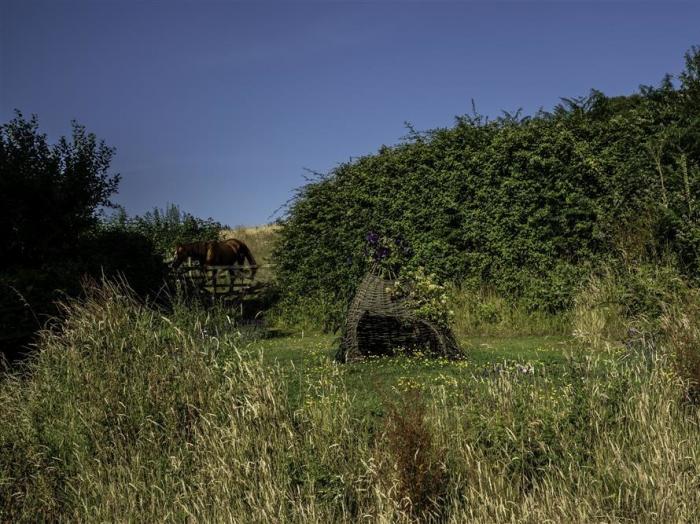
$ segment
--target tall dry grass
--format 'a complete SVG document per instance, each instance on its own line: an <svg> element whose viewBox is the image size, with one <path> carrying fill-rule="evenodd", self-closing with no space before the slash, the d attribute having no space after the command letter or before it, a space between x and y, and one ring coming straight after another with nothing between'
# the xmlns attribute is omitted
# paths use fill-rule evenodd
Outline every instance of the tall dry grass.
<svg viewBox="0 0 700 524"><path fill-rule="evenodd" d="M676 303L688 291L688 285L672 263L644 263L640 262L626 263L620 261L615 263L602 264L598 270L590 274L588 278L582 285L576 297L571 317L573 334L586 344L594 348L610 347L655 337L659 334L661 318L668 305Z"/></svg>
<svg viewBox="0 0 700 524"><path fill-rule="evenodd" d="M265 266L258 271L256 278L261 281L268 282L272 280L274 276L273 268L268 266L272 263L272 253L276 240L278 236L279 226L275 224L257 226L240 226L230 229L223 230L221 233L221 239L235 238L241 240L246 243L251 250L258 265Z"/></svg>
<svg viewBox="0 0 700 524"><path fill-rule="evenodd" d="M689 289L674 301L665 305L661 321L662 342L665 346L672 349L672 357L678 374L685 380L687 400L695 404L700 404L700 292L696 289Z"/></svg>
<svg viewBox="0 0 700 524"><path fill-rule="evenodd" d="M549 335L568 335L572 329L568 312L551 313L544 311L531 311L522 304L514 303L490 289L486 288L475 290L452 286L449 290L452 310L454 311L453 326L455 333L460 337L487 336L526 336Z"/></svg>
<svg viewBox="0 0 700 524"><path fill-rule="evenodd" d="M470 376L461 390L427 386L379 416L360 412L344 384L343 370L330 362L303 384L301 398L292 402L286 373L265 365L235 332L208 332L205 319L177 322L135 301L123 288L108 286L93 291L87 301L70 303L65 325L42 336L40 350L23 374L5 375L0 383L0 521L144 521L323 522L416 522L692 522L700 505L700 413L681 401L687 387L664 351L656 351L650 359L603 351L571 361L560 376L524 375L516 371ZM551 387L556 380L562 383L555 396Z"/></svg>

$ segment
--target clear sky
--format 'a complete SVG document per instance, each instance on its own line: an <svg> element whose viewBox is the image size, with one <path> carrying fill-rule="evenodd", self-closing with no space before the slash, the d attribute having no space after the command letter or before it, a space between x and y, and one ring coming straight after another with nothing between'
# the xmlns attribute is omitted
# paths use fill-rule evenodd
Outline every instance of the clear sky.
<svg viewBox="0 0 700 524"><path fill-rule="evenodd" d="M53 139L70 131L70 120L74 118L118 150L112 166L123 178L116 200L133 214L172 202L200 217L211 217L231 225L265 223L304 181L304 168L325 172L341 162L401 141L407 120L419 130L452 125L454 116L470 112L473 98L480 113L492 116L522 108L526 114L553 107L561 97L579 96L596 87L609 95L631 94L641 84L657 84L665 73L681 72L684 52L700 41L700 2L567 1L469 2L404 1L338 2L132 1L0 0L0 122L9 121L15 108L38 115L41 129Z"/></svg>

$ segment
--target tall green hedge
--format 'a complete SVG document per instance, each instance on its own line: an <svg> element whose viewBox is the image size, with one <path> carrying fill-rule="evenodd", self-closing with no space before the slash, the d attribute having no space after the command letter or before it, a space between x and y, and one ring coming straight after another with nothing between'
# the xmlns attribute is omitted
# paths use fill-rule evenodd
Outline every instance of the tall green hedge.
<svg viewBox="0 0 700 524"><path fill-rule="evenodd" d="M686 69L675 79L667 76L658 87L642 87L633 96L610 98L597 91L579 99L565 99L554 110L523 118L511 115L490 121L477 115L457 117L453 126L419 133L412 130L404 142L344 164L300 189L288 209L275 255L281 288L289 303L308 296L330 297L340 305L348 298L367 265L363 252L365 237L370 230L387 236L400 235L414 248L409 264L425 266L446 280L473 285L489 285L506 295L525 301L530 307L556 310L569 307L573 291L587 267L614 252L631 251L648 257L671 251L688 274L698 275L700 246L699 198L700 194L700 47L686 53Z"/></svg>

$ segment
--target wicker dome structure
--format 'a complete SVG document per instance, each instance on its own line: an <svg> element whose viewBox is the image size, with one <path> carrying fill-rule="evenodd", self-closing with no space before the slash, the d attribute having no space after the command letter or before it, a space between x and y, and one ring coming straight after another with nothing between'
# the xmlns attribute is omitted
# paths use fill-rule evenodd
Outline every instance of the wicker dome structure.
<svg viewBox="0 0 700 524"><path fill-rule="evenodd" d="M419 350L438 356L453 358L461 357L462 353L451 330L417 315L411 302L405 298L393 296L388 290L393 288L395 281L381 277L376 268L371 268L361 281L348 310L336 359L341 362L351 362L361 360L371 355L393 355L399 347L409 352Z"/></svg>

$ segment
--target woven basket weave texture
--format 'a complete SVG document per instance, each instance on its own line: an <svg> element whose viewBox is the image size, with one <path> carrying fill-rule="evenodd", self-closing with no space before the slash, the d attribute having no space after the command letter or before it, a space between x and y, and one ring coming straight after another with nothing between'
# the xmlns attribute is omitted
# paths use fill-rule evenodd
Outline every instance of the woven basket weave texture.
<svg viewBox="0 0 700 524"><path fill-rule="evenodd" d="M362 280L349 307L339 349L336 356L339 361L346 362L361 360L370 355L383 354L393 354L397 348L403 348L409 351L416 350L426 350L433 355L457 358L462 354L451 330L428 320L417 316L411 302L407 298L393 296L389 291L396 285L394 280L383 278L375 269L371 269Z"/></svg>

